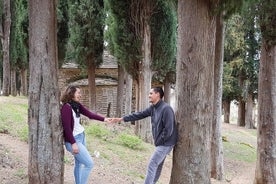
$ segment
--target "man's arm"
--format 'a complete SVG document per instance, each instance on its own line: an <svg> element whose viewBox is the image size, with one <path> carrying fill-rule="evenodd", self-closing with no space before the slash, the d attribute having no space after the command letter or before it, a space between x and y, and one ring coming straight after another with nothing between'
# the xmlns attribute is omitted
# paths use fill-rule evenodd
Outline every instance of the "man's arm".
<svg viewBox="0 0 276 184"><path fill-rule="evenodd" d="M119 122L123 121L125 122L134 121L138 120L143 119L151 115L151 107L148 108L142 111L133 113L122 117L120 118L112 118L112 121L110 122Z"/></svg>

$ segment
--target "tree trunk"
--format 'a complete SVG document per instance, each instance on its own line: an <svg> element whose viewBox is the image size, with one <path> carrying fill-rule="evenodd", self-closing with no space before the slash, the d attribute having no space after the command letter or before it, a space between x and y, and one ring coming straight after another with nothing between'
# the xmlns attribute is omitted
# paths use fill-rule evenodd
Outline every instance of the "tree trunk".
<svg viewBox="0 0 276 184"><path fill-rule="evenodd" d="M134 111L138 111L139 107L139 97L140 99L139 94L139 85L137 80L134 81L135 91L135 95L134 100L135 98L135 105L134 103L135 109ZM138 132L139 129L136 127L137 126L137 122L131 122L131 124L135 124L135 133L137 135L139 135Z"/></svg>
<svg viewBox="0 0 276 184"><path fill-rule="evenodd" d="M95 73L96 67L93 61L92 62L93 57L91 53L90 55L87 56L87 68L88 80L89 96L89 107L92 111L96 112L96 90Z"/></svg>
<svg viewBox="0 0 276 184"><path fill-rule="evenodd" d="M170 104L170 92L171 88L170 87L170 83L167 76L166 78L165 76L164 85L164 101L169 104Z"/></svg>
<svg viewBox="0 0 276 184"><path fill-rule="evenodd" d="M125 86L124 85L125 81L124 77L124 73L125 73L123 68L120 64L118 67L118 81L117 92L117 96L116 113L116 117L121 117L123 113L124 103L125 102L124 97Z"/></svg>
<svg viewBox="0 0 276 184"><path fill-rule="evenodd" d="M132 77L126 72L125 73L125 80L126 82L125 87L126 85L125 90L125 104L124 108L125 106L124 113L126 114L130 114L132 111L132 97L133 81Z"/></svg>
<svg viewBox="0 0 276 184"><path fill-rule="evenodd" d="M17 94L16 79L16 70L15 69L11 69L10 84L11 94L12 96L16 96Z"/></svg>
<svg viewBox="0 0 276 184"><path fill-rule="evenodd" d="M276 45L268 47L264 41L263 41L261 50L261 54L259 76L258 88L260 92L258 95L258 133L257 144L258 142L257 151L257 158L254 184L271 184L275 183L276 179L276 116L276 55Z"/></svg>
<svg viewBox="0 0 276 184"><path fill-rule="evenodd" d="M221 113L222 105L222 91L223 85L222 87L223 65L224 42L224 24L223 20L222 15L217 15L216 20L216 33L215 52L215 56L214 79L214 113L212 125L211 142L211 177L214 178L218 180L223 180L223 174L224 170L223 161L223 149L221 131L221 121L222 111Z"/></svg>
<svg viewBox="0 0 276 184"><path fill-rule="evenodd" d="M223 107L224 117L224 121L222 122L227 123L229 124L230 122L230 111L231 107L230 109L231 105L231 101L229 100L224 100L223 103Z"/></svg>
<svg viewBox="0 0 276 184"><path fill-rule="evenodd" d="M178 138L178 143L174 149L173 158L173 165L170 184L210 184L210 133L213 113L214 95L214 70L215 26L215 18L211 16L210 7L210 1L200 0L196 1L190 0L178 0L178 22L179 20L178 32L176 78L176 119L179 133Z"/></svg>
<svg viewBox="0 0 276 184"><path fill-rule="evenodd" d="M10 65L9 54L10 36L11 19L10 4L10 0L4 0L4 29L3 48L3 76L2 91L4 96L9 96L10 92Z"/></svg>
<svg viewBox="0 0 276 184"><path fill-rule="evenodd" d="M27 70L25 69L21 69L20 72L21 87L21 93L23 96L27 96L28 93L27 92L28 81L27 78Z"/></svg>
<svg viewBox="0 0 276 184"><path fill-rule="evenodd" d="M245 121L245 128L252 129L254 128L253 111L253 107L254 105L253 100L253 96L252 94L248 94L247 100L246 102L246 106Z"/></svg>
<svg viewBox="0 0 276 184"><path fill-rule="evenodd" d="M145 21L144 30L144 36L142 48L143 60L140 64L140 72L138 78L139 76L139 111L143 110L149 106L148 98L148 94L151 88L152 74L151 67L150 69L151 59L151 43L150 41L151 37L150 33L151 33L150 29L150 25L146 22ZM144 118L146 119L139 120L136 124L136 133L137 131L139 137L146 142L150 143L154 142L153 141L151 130L151 125L150 118Z"/></svg>
<svg viewBox="0 0 276 184"><path fill-rule="evenodd" d="M238 116L237 125L239 126L243 126L244 128L245 124L245 103L243 99L241 98L240 98L238 106Z"/></svg>
<svg viewBox="0 0 276 184"><path fill-rule="evenodd" d="M56 31L57 27L56 16L56 1L48 0L39 1L37 0L29 0L29 41L30 45L29 50L30 77L29 94L28 125L29 123L29 160L28 171L29 183L44 184L62 184L64 175L64 165L63 160L64 156L63 141L63 130L60 121L59 92L57 76L58 65L57 52L57 38Z"/></svg>

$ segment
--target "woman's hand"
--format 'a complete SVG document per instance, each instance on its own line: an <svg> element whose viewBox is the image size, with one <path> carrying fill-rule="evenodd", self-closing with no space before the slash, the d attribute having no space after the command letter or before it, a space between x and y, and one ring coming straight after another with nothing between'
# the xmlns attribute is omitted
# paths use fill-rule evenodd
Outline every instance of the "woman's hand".
<svg viewBox="0 0 276 184"><path fill-rule="evenodd" d="M112 118L111 122L113 123L117 123L123 121L123 118Z"/></svg>
<svg viewBox="0 0 276 184"><path fill-rule="evenodd" d="M73 143L75 144L72 144L72 153L74 154L78 154L79 153L79 149L78 148L77 143Z"/></svg>

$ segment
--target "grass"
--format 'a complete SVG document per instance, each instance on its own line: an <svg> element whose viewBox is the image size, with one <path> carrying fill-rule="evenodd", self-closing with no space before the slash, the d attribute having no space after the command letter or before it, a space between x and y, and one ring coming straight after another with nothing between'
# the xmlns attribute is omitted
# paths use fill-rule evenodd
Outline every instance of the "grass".
<svg viewBox="0 0 276 184"><path fill-rule="evenodd" d="M27 98L25 97L8 97L0 96L0 101L2 105L0 107L0 119L1 123L0 126L0 132L4 133L8 133L13 136L19 137L19 139L23 141L27 141L28 140L28 136L27 113L28 109Z"/></svg>
<svg viewBox="0 0 276 184"><path fill-rule="evenodd" d="M225 142L224 145L224 156L227 158L233 159L234 160L247 162L252 163L256 161L256 149L251 147L244 144L239 143L235 142Z"/></svg>
<svg viewBox="0 0 276 184"><path fill-rule="evenodd" d="M141 183L143 180L148 160L151 154L154 149L153 145L145 143L133 134L133 128L125 127L122 125L114 127L114 126L104 123L96 121L89 121L89 123L85 124L87 146L91 154L92 154L96 151L100 152L100 157L95 159L99 161L103 167L107 167L117 173L119 171L122 175L136 178L134 183ZM0 133L7 133L18 138L23 141L28 141L28 125L27 120L28 112L27 97L6 97L0 96L0 103L4 105L0 105ZM256 161L256 143L257 135L256 130L235 129L231 130L223 131L222 135L225 137L227 141L223 142L224 150L224 157L228 159L245 162L252 163ZM120 169L114 167L115 162L120 165ZM65 157L64 160L66 164L71 161ZM18 171L17 175L22 176L22 171ZM141 168L143 168L143 172L141 174Z"/></svg>
<svg viewBox="0 0 276 184"><path fill-rule="evenodd" d="M114 129L113 125L108 126L104 123L96 121L90 121L84 124L88 149L93 156L94 151L100 152L100 157L96 158L103 166L112 168L115 162L120 162L116 165L120 165L120 169L117 168L116 172L119 172L123 175L131 177L131 178L136 177L137 183L142 183L142 177L140 177L146 173L141 173L141 168L146 169L145 165L135 168L137 164L142 162L147 163L147 159L145 157L149 158L155 146L143 142L138 137L131 134L132 131L127 128ZM17 137L21 140L27 142L28 138L28 99L25 97L14 97L10 96L8 97L0 96L0 103L5 105L0 105L0 121L2 122L0 125L0 133L5 133ZM65 164L71 164L69 158L65 156L64 159ZM21 176L22 171L19 170L16 174L17 176ZM131 167L131 171L128 169Z"/></svg>
<svg viewBox="0 0 276 184"><path fill-rule="evenodd" d="M222 134L225 139L224 143L223 141L224 157L225 157L233 160L246 162L251 163L252 163L256 162L257 152L257 133L256 129L249 129L237 128L239 129L228 130L223 132Z"/></svg>

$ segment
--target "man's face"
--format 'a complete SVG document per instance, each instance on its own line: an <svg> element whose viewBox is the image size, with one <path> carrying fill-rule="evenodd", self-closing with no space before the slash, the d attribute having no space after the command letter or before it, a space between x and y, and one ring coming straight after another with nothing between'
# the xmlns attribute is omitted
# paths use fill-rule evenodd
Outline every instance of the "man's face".
<svg viewBox="0 0 276 184"><path fill-rule="evenodd" d="M149 93L149 101L150 103L155 104L160 100L160 94L155 92L152 88Z"/></svg>

